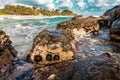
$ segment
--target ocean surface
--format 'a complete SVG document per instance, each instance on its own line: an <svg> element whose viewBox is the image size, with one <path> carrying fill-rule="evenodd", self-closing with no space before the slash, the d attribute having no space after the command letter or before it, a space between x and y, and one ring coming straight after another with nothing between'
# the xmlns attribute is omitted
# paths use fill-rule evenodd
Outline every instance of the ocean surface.
<svg viewBox="0 0 120 80"><path fill-rule="evenodd" d="M19 52L18 57L22 59L25 59L26 56L32 47L34 37L42 30L45 29L51 30L55 30L56 27L58 23L70 20L73 17L62 17L58 16L60 17L50 17L35 19L26 19L16 18L16 17L11 19L5 18L0 18L0 29L3 29L10 38L12 40L12 44L17 51Z"/></svg>
<svg viewBox="0 0 120 80"><path fill-rule="evenodd" d="M55 29L58 23L71 20L72 17L62 17L58 16L60 17L49 17L37 19L24 19L13 17L12 19L4 18L0 18L0 28L4 30L5 31L8 36L9 34L9 36L13 43L12 44L15 49L19 52L18 57L21 59L26 59L26 57L32 47L34 37L41 31L44 29L52 30L56 30ZM90 34L86 35L83 37L75 37L77 49L76 50L76 59L80 59L82 57L93 56L97 56L102 54L103 53L108 52L112 52L119 53L120 52L119 48L120 48L116 43L110 42L110 38L109 34L110 30L108 29L101 29L97 35Z"/></svg>

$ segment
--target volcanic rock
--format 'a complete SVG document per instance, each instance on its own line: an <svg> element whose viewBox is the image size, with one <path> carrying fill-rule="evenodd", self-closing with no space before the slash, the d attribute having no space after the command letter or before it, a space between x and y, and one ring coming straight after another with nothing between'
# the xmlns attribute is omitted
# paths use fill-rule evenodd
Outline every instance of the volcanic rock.
<svg viewBox="0 0 120 80"><path fill-rule="evenodd" d="M114 7L113 8L106 11L103 15L107 17L105 18L107 18L109 22L109 26L111 26L114 21L120 18L120 5L118 5Z"/></svg>
<svg viewBox="0 0 120 80"><path fill-rule="evenodd" d="M75 55L75 48L76 50L75 42L74 38L70 35L64 33L58 30L59 31L52 31L44 30L42 31L35 37L32 49L31 50L28 57L29 57L30 61L34 62L35 63L40 63L38 62L46 63L57 62L61 61L74 59Z"/></svg>
<svg viewBox="0 0 120 80"><path fill-rule="evenodd" d="M74 19L73 17L73 19L69 21L63 22L57 25L57 30L63 30L61 31L70 30L73 35L76 36L83 36L89 33L94 32L92 33L97 32L98 32L100 28L99 23L98 25L98 20L101 20L95 17L89 16L91 17L85 18L80 18L79 20L79 16L77 20L77 18Z"/></svg>
<svg viewBox="0 0 120 80"><path fill-rule="evenodd" d="M7 79L9 74L12 70L13 66L12 67L12 62L14 58L15 56L16 58L17 52L14 48L13 48L11 44L12 42L10 40L8 34L7 36L3 30L0 30L0 80L3 79L1 80L6 80Z"/></svg>
<svg viewBox="0 0 120 80"><path fill-rule="evenodd" d="M118 19L114 21L110 30L110 35L112 40L120 40L120 19Z"/></svg>
<svg viewBox="0 0 120 80"><path fill-rule="evenodd" d="M72 80L120 80L120 54L115 54L113 55L109 56L111 57L102 55L100 56L92 57L77 63L76 70Z"/></svg>
<svg viewBox="0 0 120 80"><path fill-rule="evenodd" d="M42 67L40 66L42 65L36 66L35 65L35 70L32 77L33 80L71 80L74 74L75 67L77 62L74 60L72 61L61 61L63 62L53 64L48 66Z"/></svg>
<svg viewBox="0 0 120 80"><path fill-rule="evenodd" d="M108 53L105 53L102 55L89 58L85 59L81 60L83 59L77 61L75 60L69 61L65 61L58 63L53 64L48 66L41 67L42 65L35 66L35 71L34 71L32 76L31 79L34 80L120 80L120 55L119 53L113 54L111 53L110 52ZM110 53L110 55L111 54L113 55L108 56L109 54Z"/></svg>
<svg viewBox="0 0 120 80"><path fill-rule="evenodd" d="M85 17L82 15L76 15L78 16L74 16L71 20L79 20Z"/></svg>

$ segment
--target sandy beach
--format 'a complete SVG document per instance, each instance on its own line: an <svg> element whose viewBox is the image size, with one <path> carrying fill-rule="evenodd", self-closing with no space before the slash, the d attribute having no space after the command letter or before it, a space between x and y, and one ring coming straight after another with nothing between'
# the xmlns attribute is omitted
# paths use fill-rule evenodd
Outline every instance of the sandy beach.
<svg viewBox="0 0 120 80"><path fill-rule="evenodd" d="M56 16L45 16L41 14L39 15L0 15L0 18L3 19L5 18L10 19L37 19L44 18L48 18L61 17L74 17L72 16L64 16L60 15Z"/></svg>
<svg viewBox="0 0 120 80"><path fill-rule="evenodd" d="M42 15L0 15L0 18L4 18L13 19L27 19L36 18L40 18L47 17L45 16L41 14Z"/></svg>

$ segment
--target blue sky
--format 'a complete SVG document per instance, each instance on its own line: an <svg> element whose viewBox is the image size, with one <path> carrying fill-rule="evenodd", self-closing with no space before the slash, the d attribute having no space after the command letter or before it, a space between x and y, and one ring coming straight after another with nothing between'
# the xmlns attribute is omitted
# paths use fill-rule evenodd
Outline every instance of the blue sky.
<svg viewBox="0 0 120 80"><path fill-rule="evenodd" d="M14 5L19 4L29 6L33 6L35 4L39 4L37 5L41 8L50 9L55 9L57 8L62 10L65 9L69 9L73 11L74 13L88 15L86 16L93 15L102 15L107 9L111 8L116 5L120 4L120 0L5 0L7 1L3 0L0 0L0 8L1 8L5 7L3 6L9 4Z"/></svg>

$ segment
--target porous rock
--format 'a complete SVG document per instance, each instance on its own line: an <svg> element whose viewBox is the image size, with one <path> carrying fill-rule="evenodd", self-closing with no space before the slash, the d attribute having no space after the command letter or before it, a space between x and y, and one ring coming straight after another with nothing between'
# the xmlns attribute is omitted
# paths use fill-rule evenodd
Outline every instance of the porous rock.
<svg viewBox="0 0 120 80"><path fill-rule="evenodd" d="M103 15L107 18L109 22L108 23L109 26L111 26L114 21L120 18L120 5L118 5L106 11Z"/></svg>
<svg viewBox="0 0 120 80"><path fill-rule="evenodd" d="M44 30L42 31L35 37L34 41L33 46L29 54L29 57L30 61L34 62L35 63L40 63L38 62L47 63L61 61L74 59L75 55L75 48L76 50L75 42L74 38L71 35L65 34L62 32L58 30L59 31L52 31Z"/></svg>
<svg viewBox="0 0 120 80"><path fill-rule="evenodd" d="M36 66L38 67L35 67L35 70L32 77L33 80L71 80L74 74L75 68L77 62L74 60L72 61L63 61L59 63L53 64L45 67L41 67L41 64L40 66L39 64L40 67Z"/></svg>
<svg viewBox="0 0 120 80"><path fill-rule="evenodd" d="M85 59L81 60L83 59L76 61L77 60L68 61L64 61L60 63L53 64L48 66L41 67L41 65L35 67L35 72L34 70L33 74L31 78L34 80L120 80L120 54L118 53L113 54L109 52L110 53L105 53L102 55L89 58Z"/></svg>
<svg viewBox="0 0 120 80"><path fill-rule="evenodd" d="M87 17L89 18L79 18L79 17L74 19L73 17L73 19L69 21L63 22L57 25L57 29L60 30L65 31L66 30L70 30L72 34L72 35L77 36L83 36L89 33L94 32L92 33L97 32L98 32L100 28L98 21L99 20L101 19L91 16Z"/></svg>
<svg viewBox="0 0 120 80"><path fill-rule="evenodd" d="M82 15L76 15L78 16L74 16L71 20L79 20L84 18L84 16Z"/></svg>
<svg viewBox="0 0 120 80"><path fill-rule="evenodd" d="M120 39L120 19L118 19L114 21L110 30L110 34L111 40L114 40L119 41Z"/></svg>
<svg viewBox="0 0 120 80"><path fill-rule="evenodd" d="M12 67L12 62L15 56L16 58L17 55L17 51L13 48L11 44L12 42L10 40L8 35L6 35L4 31L0 29L0 80L7 80L10 76L9 75L12 70L13 66Z"/></svg>
<svg viewBox="0 0 120 80"><path fill-rule="evenodd" d="M93 57L87 59L77 63L75 74L76 75L74 75L72 80L120 80L120 54L118 53L119 54L115 54L108 56L108 53L105 53L104 55Z"/></svg>

